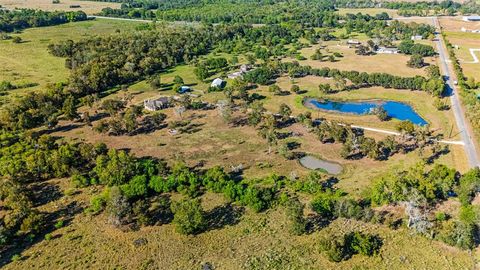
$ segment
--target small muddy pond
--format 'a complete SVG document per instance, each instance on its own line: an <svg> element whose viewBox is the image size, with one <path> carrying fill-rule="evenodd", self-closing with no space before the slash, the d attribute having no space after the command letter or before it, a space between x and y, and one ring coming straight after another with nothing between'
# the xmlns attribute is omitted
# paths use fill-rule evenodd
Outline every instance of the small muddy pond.
<svg viewBox="0 0 480 270"><path fill-rule="evenodd" d="M311 98L304 101L305 106L322 110L361 115L370 114L376 107L383 107L389 117L401 120L408 120L417 125L423 126L429 123L420 117L410 105L401 102L391 101L374 100L364 101L340 101L318 100Z"/></svg>
<svg viewBox="0 0 480 270"><path fill-rule="evenodd" d="M335 175L341 173L343 167L336 163L319 159L313 156L308 156L307 154L307 156L301 158L299 161L301 165L309 169L315 170L319 169L324 170L330 174L334 174Z"/></svg>

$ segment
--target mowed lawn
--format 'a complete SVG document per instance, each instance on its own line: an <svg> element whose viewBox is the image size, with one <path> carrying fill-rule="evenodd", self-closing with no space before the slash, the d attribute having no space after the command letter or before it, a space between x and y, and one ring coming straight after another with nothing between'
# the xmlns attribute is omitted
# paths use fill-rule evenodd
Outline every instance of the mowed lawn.
<svg viewBox="0 0 480 270"><path fill-rule="evenodd" d="M112 33L118 29L121 31L128 31L134 29L139 23L135 22L107 20L96 19L91 21L78 22L55 26L27 29L18 34L12 34L12 36L18 36L22 38L23 42L17 45L10 40L0 41L0 81L4 80L9 81L15 84L28 83L38 83L38 86L26 89L16 90L18 91L42 89L47 84L67 80L70 71L64 67L64 58L56 57L50 54L47 49L49 44L69 39L76 40L96 35L104 35Z"/></svg>

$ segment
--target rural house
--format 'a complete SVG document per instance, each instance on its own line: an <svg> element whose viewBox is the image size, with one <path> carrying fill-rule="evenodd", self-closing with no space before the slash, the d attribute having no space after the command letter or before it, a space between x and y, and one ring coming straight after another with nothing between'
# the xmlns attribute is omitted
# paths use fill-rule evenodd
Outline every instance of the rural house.
<svg viewBox="0 0 480 270"><path fill-rule="evenodd" d="M163 109L168 107L170 103L168 97L159 97L161 98L154 99L150 99L144 100L144 108L149 111L155 111Z"/></svg>
<svg viewBox="0 0 480 270"><path fill-rule="evenodd" d="M226 81L223 80L219 78L217 78L213 80L211 84L211 87L223 88L226 84Z"/></svg>

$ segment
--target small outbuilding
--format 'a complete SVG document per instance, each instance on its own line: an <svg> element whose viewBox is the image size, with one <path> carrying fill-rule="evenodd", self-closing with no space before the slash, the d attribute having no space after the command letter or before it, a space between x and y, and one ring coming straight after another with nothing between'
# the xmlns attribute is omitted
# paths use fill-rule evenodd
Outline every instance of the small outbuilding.
<svg viewBox="0 0 480 270"><path fill-rule="evenodd" d="M191 88L188 86L182 86L178 89L178 93L183 94L189 92L191 92Z"/></svg>
<svg viewBox="0 0 480 270"><path fill-rule="evenodd" d="M423 38L423 36L421 35L413 35L412 37L411 35L411 40L422 40Z"/></svg>
<svg viewBox="0 0 480 270"><path fill-rule="evenodd" d="M351 39L346 42L348 45L360 45L361 43L360 41Z"/></svg>
<svg viewBox="0 0 480 270"><path fill-rule="evenodd" d="M464 16L463 19L463 21L472 22L476 21L480 21L480 16Z"/></svg>
<svg viewBox="0 0 480 270"><path fill-rule="evenodd" d="M217 78L213 80L211 84L211 88L212 87L222 88L225 87L226 83L227 82L219 78Z"/></svg>
<svg viewBox="0 0 480 270"><path fill-rule="evenodd" d="M169 107L170 103L170 99L167 97L159 97L161 98L154 99L150 99L144 100L144 108L149 111L156 111Z"/></svg>

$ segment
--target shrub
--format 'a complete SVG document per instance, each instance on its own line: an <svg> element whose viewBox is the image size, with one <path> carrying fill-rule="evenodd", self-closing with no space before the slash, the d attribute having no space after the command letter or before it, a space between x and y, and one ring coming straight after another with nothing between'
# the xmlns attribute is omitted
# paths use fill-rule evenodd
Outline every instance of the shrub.
<svg viewBox="0 0 480 270"><path fill-rule="evenodd" d="M44 238L46 241L50 241L52 238L53 237L51 233L46 233L48 234L45 234Z"/></svg>
<svg viewBox="0 0 480 270"><path fill-rule="evenodd" d="M293 197L295 198L290 198L286 203L287 216L290 226L289 224L289 229L292 234L296 235L300 235L304 233L305 233L306 227L306 222L303 215L304 206L299 200L297 197Z"/></svg>
<svg viewBox="0 0 480 270"><path fill-rule="evenodd" d="M64 221L62 220L60 220L56 222L54 226L56 229L59 229L63 227L64 225Z"/></svg>
<svg viewBox="0 0 480 270"><path fill-rule="evenodd" d="M382 245L382 240L378 235L366 234L359 232L350 232L345 234L340 234L330 233L328 234L320 240L320 248L325 254L330 261L339 262L348 259L354 255L359 254L367 256L374 256L378 254Z"/></svg>
<svg viewBox="0 0 480 270"><path fill-rule="evenodd" d="M174 214L173 223L176 225L176 229L179 233L188 235L198 233L205 229L206 225L205 214L200 204L200 199L186 199L179 202L172 204L171 209Z"/></svg>

